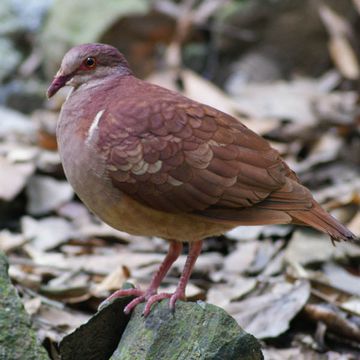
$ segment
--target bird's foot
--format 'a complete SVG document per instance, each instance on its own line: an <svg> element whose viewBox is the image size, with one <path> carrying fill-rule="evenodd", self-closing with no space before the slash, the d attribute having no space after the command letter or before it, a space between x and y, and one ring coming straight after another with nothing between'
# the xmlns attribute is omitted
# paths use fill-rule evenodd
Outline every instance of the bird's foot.
<svg viewBox="0 0 360 360"><path fill-rule="evenodd" d="M160 301L164 299L170 299L169 303L169 307L173 312L175 309L175 305L177 300L180 299L184 300L186 295L182 292L177 290L173 293L165 293L155 294L151 296L148 298L144 309L143 316L146 317L148 316L151 310L152 305L155 303Z"/></svg>
<svg viewBox="0 0 360 360"><path fill-rule="evenodd" d="M138 289L121 289L115 292L101 303L99 307L99 310L108 304L116 298L128 296L135 296L135 298L125 307L124 312L128 315L139 303L146 302L145 308L143 314L146 318L148 316L151 310L152 305L164 299L170 299L169 306L173 312L175 308L175 304L178 299L185 299L185 296L183 292L177 290L173 293L162 293L158 294L154 291L149 289L145 291Z"/></svg>
<svg viewBox="0 0 360 360"><path fill-rule="evenodd" d="M134 296L136 297L129 305L135 300L137 299L145 296L145 292L144 291L137 288L133 288L131 289L122 289L118 290L111 295L107 298L100 304L98 309L100 310L106 306L113 300L117 298L129 296Z"/></svg>

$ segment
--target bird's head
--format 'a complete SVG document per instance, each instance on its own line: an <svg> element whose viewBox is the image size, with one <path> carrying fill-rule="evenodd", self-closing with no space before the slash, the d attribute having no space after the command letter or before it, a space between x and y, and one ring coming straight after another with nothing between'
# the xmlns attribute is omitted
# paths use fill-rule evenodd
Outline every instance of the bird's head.
<svg viewBox="0 0 360 360"><path fill-rule="evenodd" d="M88 82L101 79L109 76L113 74L131 74L131 71L125 58L117 49L109 45L103 44L96 43L92 44L84 44L76 46L71 49L65 54L60 67L47 91L48 98L52 97L59 89L66 85L77 87Z"/></svg>

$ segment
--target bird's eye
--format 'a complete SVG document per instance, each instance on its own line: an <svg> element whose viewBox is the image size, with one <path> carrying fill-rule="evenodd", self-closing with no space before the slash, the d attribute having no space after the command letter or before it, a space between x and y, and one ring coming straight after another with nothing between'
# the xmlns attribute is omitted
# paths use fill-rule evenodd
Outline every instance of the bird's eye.
<svg viewBox="0 0 360 360"><path fill-rule="evenodd" d="M89 69L94 68L96 65L96 59L93 57L87 57L83 62L84 65Z"/></svg>

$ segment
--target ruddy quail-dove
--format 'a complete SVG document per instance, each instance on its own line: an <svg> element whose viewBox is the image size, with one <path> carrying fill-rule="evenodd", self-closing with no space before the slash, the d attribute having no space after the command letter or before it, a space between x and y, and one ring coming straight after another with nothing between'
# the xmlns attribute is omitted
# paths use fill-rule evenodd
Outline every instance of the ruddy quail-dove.
<svg viewBox="0 0 360 360"><path fill-rule="evenodd" d="M168 252L146 291L135 289L116 291L109 299L132 294L136 298L124 309L128 314L139 302L146 302L144 314L149 314L152 304L165 298L170 298L170 307L174 309L176 300L184 298L186 285L202 246L202 239L223 233L239 225L260 225L289 223L307 225L329 235L333 241L357 239L352 233L320 207L307 188L300 184L298 178L266 140L254 133L235 118L211 107L191 100L182 95L139 79L134 76L124 56L114 47L103 44L86 44L73 47L64 57L60 68L46 94L51 97L64 85L72 86L73 90L62 107L57 127L58 146L66 177L86 206L105 222L115 228L132 234L162 237L171 243ZM158 287L171 266L181 253L183 242L190 242L189 253L178 286L173 294L157 293Z"/></svg>

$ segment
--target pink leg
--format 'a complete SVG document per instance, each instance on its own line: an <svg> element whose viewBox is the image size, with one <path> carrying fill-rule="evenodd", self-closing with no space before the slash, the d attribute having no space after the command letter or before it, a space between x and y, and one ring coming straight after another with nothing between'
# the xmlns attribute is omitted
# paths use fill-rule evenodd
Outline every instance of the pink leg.
<svg viewBox="0 0 360 360"><path fill-rule="evenodd" d="M145 318L150 312L151 308L153 304L166 298L170 298L169 306L173 311L175 308L175 304L178 299L185 299L185 289L190 277L194 266L197 259L201 252L202 244L202 241L191 243L188 256L180 279L176 289L173 294L163 293L151 295L148 299L144 311Z"/></svg>
<svg viewBox="0 0 360 360"><path fill-rule="evenodd" d="M107 298L100 306L101 307L107 303L115 298L126 296L135 296L137 297L133 300L125 307L124 312L128 314L134 307L140 303L145 301L153 295L156 294L158 288L162 280L165 276L173 263L174 263L181 253L183 247L181 243L175 241L171 241L169 249L167 254L153 278L148 289L145 291L138 289L131 289L125 290L121 289L117 291Z"/></svg>

